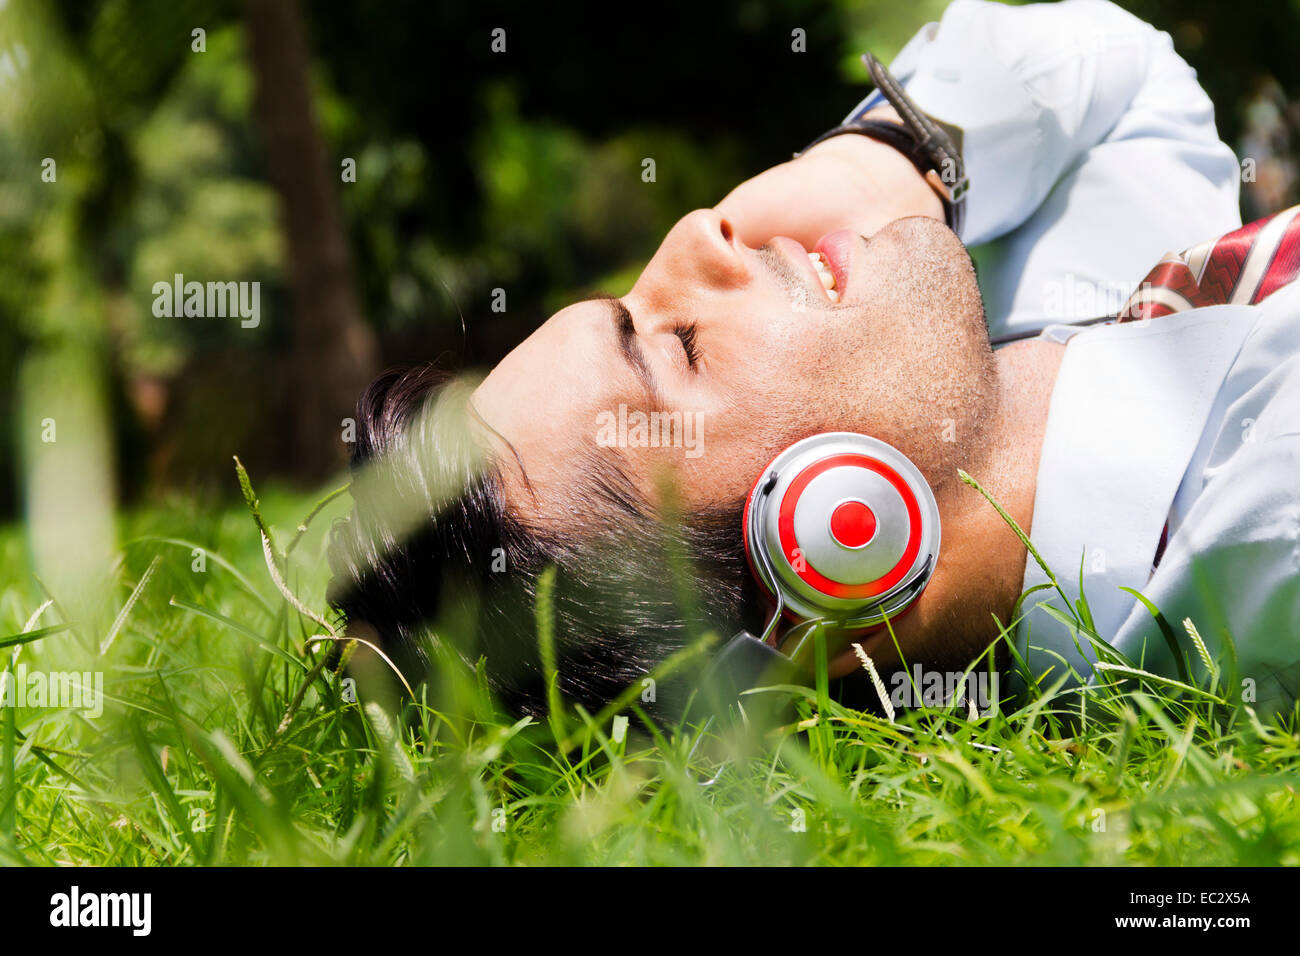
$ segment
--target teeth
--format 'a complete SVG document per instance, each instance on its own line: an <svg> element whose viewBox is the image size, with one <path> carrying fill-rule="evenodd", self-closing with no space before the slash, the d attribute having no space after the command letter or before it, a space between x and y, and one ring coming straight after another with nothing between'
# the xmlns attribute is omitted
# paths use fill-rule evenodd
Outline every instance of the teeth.
<svg viewBox="0 0 1300 956"><path fill-rule="evenodd" d="M823 286L832 302L838 302L839 295L836 289L836 283L834 275L822 254L818 252L811 252L808 256Z"/></svg>

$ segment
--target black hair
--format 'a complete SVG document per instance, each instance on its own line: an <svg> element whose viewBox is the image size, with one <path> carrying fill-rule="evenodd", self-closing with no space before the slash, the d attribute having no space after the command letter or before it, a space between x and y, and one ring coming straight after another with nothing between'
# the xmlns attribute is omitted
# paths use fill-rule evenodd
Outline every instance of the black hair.
<svg viewBox="0 0 1300 956"><path fill-rule="evenodd" d="M722 641L741 626L754 630L761 612L743 554L741 503L668 521L656 513L620 465L616 449L590 448L574 471L581 476L568 495L564 529L530 527L513 513L505 497L500 466L470 423L466 388L432 365L386 371L369 386L358 402L352 461L354 509L350 517L335 524L331 537L329 601L349 624L366 624L413 687L430 674L436 641L450 641L457 657L472 667L481 655L488 681L501 704L518 715L544 716L546 701L535 614L539 578L550 565L556 567L552 606L559 690L564 697L594 712L671 655L713 630ZM688 696L693 672L686 668L677 679L659 682L647 712L656 717L674 717ZM459 621L458 634L434 633L435 621ZM672 567L689 568L685 590L674 583L683 579Z"/></svg>

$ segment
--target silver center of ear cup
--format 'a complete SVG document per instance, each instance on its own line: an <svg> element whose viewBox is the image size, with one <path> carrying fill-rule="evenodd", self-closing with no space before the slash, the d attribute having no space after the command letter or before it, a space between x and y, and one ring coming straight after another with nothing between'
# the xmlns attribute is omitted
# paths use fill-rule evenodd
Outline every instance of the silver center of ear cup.
<svg viewBox="0 0 1300 956"><path fill-rule="evenodd" d="M904 610L920 594L933 572L939 554L940 526L937 502L919 470L897 449L869 436L852 433L824 433L796 443L777 456L751 491L745 530L747 550L759 581L798 617L831 619L850 627L870 627ZM831 527L835 509L853 500L869 509L852 517L867 524L847 525L853 544L839 540Z"/></svg>
<svg viewBox="0 0 1300 956"><path fill-rule="evenodd" d="M881 475L861 468L842 467L826 471L809 482L794 509L794 534L809 565L825 576L845 584L862 584L882 578L902 557L908 542L908 526L906 504L899 492ZM829 526L835 509L846 497L865 501L875 515L877 529L870 543L863 548L849 548L836 539ZM779 518L778 509L773 509L772 520Z"/></svg>

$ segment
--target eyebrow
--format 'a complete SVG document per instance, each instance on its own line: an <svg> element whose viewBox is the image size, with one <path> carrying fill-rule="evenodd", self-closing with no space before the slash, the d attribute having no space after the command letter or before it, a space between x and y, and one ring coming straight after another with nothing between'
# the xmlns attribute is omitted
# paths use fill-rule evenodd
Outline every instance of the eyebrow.
<svg viewBox="0 0 1300 956"><path fill-rule="evenodd" d="M653 410L667 407L662 391L647 361L640 342L636 336L634 323L631 314L619 298L607 295L598 295L591 298L609 305L611 310L610 315L613 321L620 351L647 393Z"/></svg>

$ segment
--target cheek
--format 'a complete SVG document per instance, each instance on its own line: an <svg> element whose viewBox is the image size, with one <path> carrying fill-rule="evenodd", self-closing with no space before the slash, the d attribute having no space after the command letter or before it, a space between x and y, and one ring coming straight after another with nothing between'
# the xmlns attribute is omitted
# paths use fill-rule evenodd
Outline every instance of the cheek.
<svg viewBox="0 0 1300 956"><path fill-rule="evenodd" d="M751 366L762 371L763 377L782 384L782 388L797 390L812 377L830 373L838 382L852 377L852 371L868 343L865 317L847 309L835 310L811 309L802 315L797 313L769 322L747 352Z"/></svg>
<svg viewBox="0 0 1300 956"><path fill-rule="evenodd" d="M824 343L825 330L807 325L798 329L768 325L761 335L755 334L731 344L713 375L708 391L709 417L722 438L735 440L752 449L769 435L774 442L818 418L820 408L840 406L835 395L850 379L837 368L835 350Z"/></svg>
<svg viewBox="0 0 1300 956"><path fill-rule="evenodd" d="M800 431L804 427L791 416L788 409L778 407L776 393L766 394L750 388L748 401L710 414L701 414L697 424L698 454L682 456L677 474L681 483L680 491L687 503L695 507L739 507L764 467L783 449L804 435Z"/></svg>
<svg viewBox="0 0 1300 956"><path fill-rule="evenodd" d="M719 380L730 390L744 395L759 392L788 391L792 384L801 379L823 351L824 330L811 318L799 324L788 322L770 322L737 328L723 344L718 355Z"/></svg>
<svg viewBox="0 0 1300 956"><path fill-rule="evenodd" d="M755 446L743 447L738 445L724 446L722 442L710 441L707 445L708 452L698 460L687 462L678 474L681 483L679 491L683 506L689 511L731 510L736 512L739 530L739 511L764 465L776 455L755 454Z"/></svg>

